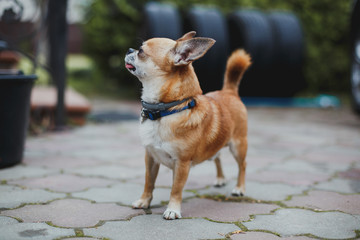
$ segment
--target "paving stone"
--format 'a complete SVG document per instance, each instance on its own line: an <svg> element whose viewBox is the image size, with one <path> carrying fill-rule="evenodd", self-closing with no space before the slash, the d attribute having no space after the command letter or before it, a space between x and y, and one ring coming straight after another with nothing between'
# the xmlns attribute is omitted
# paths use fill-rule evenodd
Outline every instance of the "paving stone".
<svg viewBox="0 0 360 240"><path fill-rule="evenodd" d="M79 158L86 158L100 160L104 162L114 162L121 161L121 159L127 159L127 158L136 156L140 158L144 155L143 152L143 147L142 149L140 145L136 146L128 146L126 150L125 149L121 151L119 148L97 148L99 147L81 150L78 150L70 152L71 151L62 152L62 156L66 157Z"/></svg>
<svg viewBox="0 0 360 240"><path fill-rule="evenodd" d="M92 227L102 220L124 220L136 215L143 214L143 210L135 210L127 207L123 207L112 203L95 204L88 201L76 199L65 199L52 202L47 205L29 205L13 210L2 211L1 214L8 216L21 218L25 222L42 222L49 221L56 226L67 227Z"/></svg>
<svg viewBox="0 0 360 240"><path fill-rule="evenodd" d="M29 165L36 165L63 169L82 166L92 166L100 164L113 163L120 163L129 166L133 166L134 164L133 159L136 159L135 163L141 163L141 166L144 166L144 161L145 149L140 145L140 140L134 141L128 138L128 135L125 141L122 135L116 137L102 136L104 134L99 134L99 136L92 136L87 138L84 136L74 136L68 139L59 139L57 140L51 139L52 141L40 144L33 144L30 149L26 150L24 162ZM58 148L60 144L62 148ZM139 167L139 164L134 165Z"/></svg>
<svg viewBox="0 0 360 240"><path fill-rule="evenodd" d="M23 163L27 166L33 166L50 168L63 169L69 169L81 167L87 166L86 167L98 165L99 161L94 159L88 158L79 158L69 157L59 156L55 156L49 157L51 156L35 157L29 157L25 156L23 160Z"/></svg>
<svg viewBox="0 0 360 240"><path fill-rule="evenodd" d="M64 135L57 135L53 134L49 137L43 139L47 141L42 141L31 139L27 141L25 155L27 157L45 157L50 154L54 156L63 156L70 157L95 159L104 161L114 159L114 157L122 157L124 154L128 156L128 151L118 151L121 147L126 146L128 150L137 149L143 149L140 143L139 135L135 138L130 134L126 132L125 133L127 137L123 139L124 133L118 131L114 128L110 133L109 128L98 128L95 126L90 126L88 127L98 129L90 134L79 134L76 130ZM137 153L134 151L133 155Z"/></svg>
<svg viewBox="0 0 360 240"><path fill-rule="evenodd" d="M42 149L37 150L32 147L33 148L28 148L25 146L24 152L23 161L28 160L39 159L43 159L57 157L58 154L56 152L48 151L45 150L41 148ZM30 142L27 139L26 143Z"/></svg>
<svg viewBox="0 0 360 240"><path fill-rule="evenodd" d="M130 137L127 139L131 139L130 140L134 138L139 141L140 140L138 131L139 125L139 121L128 121L124 122L115 123L99 124L95 125L93 124L89 124L76 130L74 133L77 136L83 138L93 138L91 137L97 138L100 136L109 137L113 137L120 136L125 134Z"/></svg>
<svg viewBox="0 0 360 240"><path fill-rule="evenodd" d="M289 148L285 148L280 146L275 147L265 143L261 145L251 146L248 147L248 154L251 155L267 155L278 158L282 159L286 159L293 155L294 155L294 153L293 149Z"/></svg>
<svg viewBox="0 0 360 240"><path fill-rule="evenodd" d="M24 189L14 186L0 185L0 208L14 208L26 203L44 203L55 199L62 198L66 197L66 195L62 193L52 193L44 190L38 189Z"/></svg>
<svg viewBox="0 0 360 240"><path fill-rule="evenodd" d="M48 155L52 155L55 156L60 155L65 152L69 152L77 150L81 144L81 142L69 133L68 132L67 137L61 137L54 135L46 138L47 141L38 141L35 143L30 139L27 143L25 147L25 156L28 157L39 157ZM45 155L41 153L46 153Z"/></svg>
<svg viewBox="0 0 360 240"><path fill-rule="evenodd" d="M189 176L186 182L184 189L201 189L213 185L216 179L216 169L214 161L206 161L193 167L190 170ZM162 172L159 173L156 182L156 187L167 187L171 188L173 180L172 176L173 176L172 170L169 169L161 165ZM233 159L233 164L229 165L229 164L223 165L223 169L226 179L231 179L236 177L238 173L237 166L236 162ZM133 181L142 185L144 184L144 177L138 178Z"/></svg>
<svg viewBox="0 0 360 240"><path fill-rule="evenodd" d="M117 165L113 165L108 164L104 165L91 167L85 167L74 169L69 170L65 170L65 172L74 174L78 174L84 176L92 176L109 178L116 179L129 179L144 176L145 174L145 166L142 168L133 168Z"/></svg>
<svg viewBox="0 0 360 240"><path fill-rule="evenodd" d="M88 190L83 192L73 193L72 196L78 198L82 198L92 200L98 202L115 202L130 206L132 203L140 198L143 191L143 185L131 183L121 184L117 184L107 188L92 188ZM151 206L156 206L161 205L162 202L167 202L169 201L171 189L167 188L155 188L153 194L153 198ZM195 193L183 191L183 199L195 196Z"/></svg>
<svg viewBox="0 0 360 240"><path fill-rule="evenodd" d="M360 167L360 161L359 161L354 164L354 168L355 168L359 169Z"/></svg>
<svg viewBox="0 0 360 240"><path fill-rule="evenodd" d="M185 190L189 190L202 189L212 185L215 181L216 177L215 173L209 175L193 176L195 175L190 172L189 176L184 187ZM173 175L171 171L165 171L167 172L160 173L158 174L156 182L156 188L161 187L171 188L173 179L172 176ZM140 184L140 185L144 185L145 180L143 179L145 178L137 178L132 181L132 182Z"/></svg>
<svg viewBox="0 0 360 240"><path fill-rule="evenodd" d="M329 179L329 175L324 173L311 173L297 172L279 171L273 170L275 171L260 171L254 174L248 174L247 176L247 180L249 180L268 183L269 182L278 182L295 185L302 185L306 186L314 184L316 182L327 181L325 180Z"/></svg>
<svg viewBox="0 0 360 240"><path fill-rule="evenodd" d="M231 238L233 240L257 240L261 239L272 240L308 240L313 239L304 236L300 236L284 237L279 237L273 234L260 232L243 232L245 233L236 234L232 235Z"/></svg>
<svg viewBox="0 0 360 240"><path fill-rule="evenodd" d="M280 158L275 156L271 156L267 155L268 156L258 155L247 155L247 162L248 166L253 166L258 168L264 168L274 163L278 163L283 161L283 158Z"/></svg>
<svg viewBox="0 0 360 240"><path fill-rule="evenodd" d="M360 140L358 136L354 137L355 136L351 137L348 137L338 138L336 144L338 144L340 146L347 147L358 148L360 145Z"/></svg>
<svg viewBox="0 0 360 240"><path fill-rule="evenodd" d="M74 238L67 238L63 240L98 240L101 238L96 238L82 237L78 237Z"/></svg>
<svg viewBox="0 0 360 240"><path fill-rule="evenodd" d="M330 139L326 137L320 135L320 137L317 133L311 134L312 133L307 133L305 134L295 134L291 135L287 134L286 135L280 136L276 140L277 142L282 143L291 143L296 144L305 145L309 147L313 147L322 146L326 144L332 143L332 139Z"/></svg>
<svg viewBox="0 0 360 240"><path fill-rule="evenodd" d="M274 151L284 151L290 155L291 154L299 154L303 152L309 148L310 147L314 147L309 144L304 143L300 143L285 141L274 140L270 141L258 146L256 146L264 149L268 149Z"/></svg>
<svg viewBox="0 0 360 240"><path fill-rule="evenodd" d="M112 161L112 163L120 164L127 167L134 168L144 169L145 165L145 150L142 149L141 152L139 149L137 152L137 154L136 154ZM144 177L145 175L145 169L144 171Z"/></svg>
<svg viewBox="0 0 360 240"><path fill-rule="evenodd" d="M285 184L277 183L261 183L248 181L246 184L246 191L245 196L253 198L258 200L271 201L280 201L285 200L287 196L296 194L300 194L308 188L304 186L293 186ZM224 186L225 187L219 188L211 187L207 189L198 191L198 194L203 195L216 195L220 194L223 195L230 196L233 188L235 187L236 183L235 181L231 181Z"/></svg>
<svg viewBox="0 0 360 240"><path fill-rule="evenodd" d="M289 201L282 202L288 206L299 207L304 207L319 210L336 210L352 214L360 214L360 195L345 195L337 193L332 192L320 191L310 191L307 196L295 196Z"/></svg>
<svg viewBox="0 0 360 240"><path fill-rule="evenodd" d="M316 152L317 153L309 153L304 156L303 155L304 160L313 162L326 163L335 163L337 164L342 163L340 164L348 163L350 164L354 162L359 160L359 157L355 156L344 156L337 154L324 153L320 153Z"/></svg>
<svg viewBox="0 0 360 240"><path fill-rule="evenodd" d="M267 155L265 156L261 154L253 154L247 153L247 155L246 159L248 163L247 168L247 172L253 172L261 168L265 165L275 162L277 162L283 160L277 157L278 156ZM220 151L220 157L224 172L224 173L226 177L230 177L232 175L237 176L237 165L236 161L227 146ZM194 167L193 169L199 169L200 174L203 167L203 164L209 163L213 175L216 173L215 168L216 170L214 161L205 161L205 162L195 166Z"/></svg>
<svg viewBox="0 0 360 240"><path fill-rule="evenodd" d="M357 157L357 160L360 160L360 152L359 145L360 147L359 141L358 144L356 146L350 147L342 146L338 144L330 145L326 146L323 150L332 154L338 154L344 156L348 156ZM358 130L356 137L354 134L353 137L354 137L358 140L360 135Z"/></svg>
<svg viewBox="0 0 360 240"><path fill-rule="evenodd" d="M190 170L189 176L186 182L184 189L187 190L191 190L202 189L213 185L216 179L216 169L214 161L206 161L193 167ZM156 187L166 187L170 188L172 187L173 175L172 171L164 166L160 166L160 171L156 180ZM227 181L237 178L238 171L238 167L234 159L231 159L230 163L222 164L224 174ZM255 173L258 168L250 165L247 169L247 173L250 174ZM131 182L138 183L142 185L144 184L144 177L131 180Z"/></svg>
<svg viewBox="0 0 360 240"><path fill-rule="evenodd" d="M16 219L4 216L0 216L0 227L5 226L3 225L15 224L19 222Z"/></svg>
<svg viewBox="0 0 360 240"><path fill-rule="evenodd" d="M45 176L54 174L59 173L59 171L54 169L47 169L35 167L29 167L21 165L16 166L4 169L0 169L0 181L27 178Z"/></svg>
<svg viewBox="0 0 360 240"><path fill-rule="evenodd" d="M325 190L343 193L360 193L360 181L347 179L339 179L335 178L330 181L320 183L314 186L315 189Z"/></svg>
<svg viewBox="0 0 360 240"><path fill-rule="evenodd" d="M75 192L84 190L91 187L95 187L108 186L117 182L109 180L96 178L82 177L71 175L55 175L41 178L34 178L22 180L9 181L8 184L14 184L23 186L31 188L40 188L47 189L58 192Z"/></svg>
<svg viewBox="0 0 360 240"><path fill-rule="evenodd" d="M350 169L350 170L343 172L339 173L338 176L342 178L344 178L358 180L360 181L360 169Z"/></svg>
<svg viewBox="0 0 360 240"><path fill-rule="evenodd" d="M30 158L34 157L38 157L51 155L55 157L58 156L71 156L72 152L76 152L80 150L85 151L89 149L95 149L114 148L116 147L115 142L111 137L109 142L107 138L95 137L92 138L78 137L72 133L65 137L63 136L59 137L54 135L46 139L48 141L42 142L35 142L30 141L26 146L25 156ZM40 153L47 153L45 155Z"/></svg>
<svg viewBox="0 0 360 240"><path fill-rule="evenodd" d="M360 226L360 216L356 216L337 212L314 212L309 210L297 209L281 209L276 211L274 215L259 215L255 216L255 219L250 222L244 222L243 224L250 230L265 230L278 233L282 236L287 236L305 234L311 234L320 238L335 239L340 239L353 238L356 236L355 232Z"/></svg>
<svg viewBox="0 0 360 240"><path fill-rule="evenodd" d="M259 214L266 214L273 210L279 208L279 206L272 204L251 203L237 202L220 202L212 200L195 198L185 201L182 205L182 211L181 213L183 218L199 218L204 217L208 218L212 220L223 222L230 222L245 221L250 219L250 215ZM165 211L165 208L161 208L159 209L155 209L151 212L161 214Z"/></svg>
<svg viewBox="0 0 360 240"><path fill-rule="evenodd" d="M200 176L204 175L208 175L213 177L214 181L216 178L216 166L214 161L206 161L202 163L195 166L191 168L190 173L190 177L196 178L196 177L200 178ZM232 156L229 156L228 161L227 159L227 164L222 164L224 175L229 178L236 177L238 173L238 167L236 162ZM225 162L222 159L221 162ZM223 159L221 156L219 158Z"/></svg>
<svg viewBox="0 0 360 240"><path fill-rule="evenodd" d="M277 164L273 164L273 165L269 167L269 170L276 170L294 172L313 173L317 174L318 173L325 173L332 174L339 171L343 171L347 170L350 166L349 164L337 164L319 163L315 163L309 162L302 160L298 160L294 159L296 160L291 160L281 163Z"/></svg>
<svg viewBox="0 0 360 240"><path fill-rule="evenodd" d="M132 218L130 221L107 222L102 226L101 226L96 229L84 229L84 234L97 237L101 237L113 239L119 239L119 236L122 236L122 239L143 240L164 239L175 239L179 240L198 239L215 239L224 238L225 234L232 232L236 230L241 230L234 224L217 223L201 219L183 219L171 221L162 219L162 215L145 215Z"/></svg>
<svg viewBox="0 0 360 240"><path fill-rule="evenodd" d="M326 148L315 150L305 154L304 157L307 160L314 162L336 163L351 163L356 162L360 160L360 152L358 149L360 145L359 146L358 144L357 149L351 148L347 148L335 146L333 146Z"/></svg>
<svg viewBox="0 0 360 240"><path fill-rule="evenodd" d="M57 239L69 236L75 236L74 230L70 229L58 228L52 227L44 223L19 223L17 224L8 225L2 226L0 224L0 231L1 235L0 238L5 240L29 240L27 239L36 240L50 240Z"/></svg>

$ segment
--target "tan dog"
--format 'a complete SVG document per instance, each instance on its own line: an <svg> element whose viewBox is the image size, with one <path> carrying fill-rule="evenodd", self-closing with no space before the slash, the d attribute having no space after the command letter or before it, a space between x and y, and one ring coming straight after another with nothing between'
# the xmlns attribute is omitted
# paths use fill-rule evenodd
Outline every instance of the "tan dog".
<svg viewBox="0 0 360 240"><path fill-rule="evenodd" d="M172 219L181 218L181 211L182 191L188 177L190 167L209 159L215 159L217 171L217 185L222 186L225 182L218 153L225 145L229 147L239 166L239 172L237 184L232 193L237 196L243 195L245 191L245 179L247 143L247 112L238 95L238 87L242 76L251 63L250 58L243 50L236 50L228 60L226 70L223 90L203 95L191 62L202 57L216 41L209 38L193 38L196 32L189 32L176 41L164 38L154 38L144 42L139 51L130 48L125 58L126 68L142 82L143 88L142 96L143 108L140 132L142 142L146 149L145 161L146 167L145 187L141 198L133 203L133 208L148 208L153 196L153 191L160 164L164 164L173 170L173 182L169 204L163 215L164 219Z"/></svg>

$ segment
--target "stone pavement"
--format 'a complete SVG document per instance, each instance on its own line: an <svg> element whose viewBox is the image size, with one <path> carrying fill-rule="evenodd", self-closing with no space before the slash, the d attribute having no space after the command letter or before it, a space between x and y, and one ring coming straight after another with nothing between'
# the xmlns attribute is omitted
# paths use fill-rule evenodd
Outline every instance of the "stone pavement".
<svg viewBox="0 0 360 240"><path fill-rule="evenodd" d="M170 196L171 171L161 166L151 210L132 210L131 202L139 198L142 192L144 177L144 151L138 135L138 120L104 124L91 124L69 131L58 133L51 133L27 139L24 163L14 167L0 170L0 240L43 239L174 239L239 239L243 240L260 239L280 240L335 239L360 239L360 119L346 109L303 109L249 108L249 142L246 197L235 198L230 196L237 173L237 165L226 148L222 152L223 168L228 181L224 188L211 187L215 177L215 163L206 162L193 168L185 188L183 204L183 219L171 221L162 220L162 213ZM139 105L120 104L118 108L138 112Z"/></svg>

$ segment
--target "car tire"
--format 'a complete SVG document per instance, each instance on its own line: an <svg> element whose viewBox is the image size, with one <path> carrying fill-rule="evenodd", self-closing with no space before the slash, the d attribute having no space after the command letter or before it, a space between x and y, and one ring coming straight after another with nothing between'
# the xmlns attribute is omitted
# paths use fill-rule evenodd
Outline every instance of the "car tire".
<svg viewBox="0 0 360 240"><path fill-rule="evenodd" d="M149 2L144 6L143 13L143 29L140 35L146 39L157 37L163 37L173 39L179 39L182 35L182 23L181 19L180 14L177 8L170 4L161 3L153 2Z"/></svg>
<svg viewBox="0 0 360 240"><path fill-rule="evenodd" d="M351 61L351 69L350 80L351 92L352 106L354 111L358 114L360 114L360 29L359 25L360 19L360 1L358 0L354 2L351 20L351 55L350 53Z"/></svg>
<svg viewBox="0 0 360 240"><path fill-rule="evenodd" d="M243 9L233 12L228 17L230 45L231 52L239 48L243 48L250 54L252 61L252 65L246 73L241 81L239 92L240 96L258 96L265 97L272 96L272 89L274 84L274 80L270 75L273 63L274 38L271 26L268 20L267 15L260 11L256 10Z"/></svg>
<svg viewBox="0 0 360 240"><path fill-rule="evenodd" d="M253 65L257 68L266 68L271 64L273 55L273 51L274 39L270 24L265 13L257 10L240 10L236 11L229 15L228 19L229 27L230 44L231 52L238 48L244 48L251 56L253 61Z"/></svg>
<svg viewBox="0 0 360 240"><path fill-rule="evenodd" d="M286 65L292 68L301 68L303 64L304 54L304 41L302 28L299 20L293 13L287 12L274 11L269 14L269 20L273 30L274 34L275 42L274 40L275 49L274 54L275 52L276 61L282 65Z"/></svg>
<svg viewBox="0 0 360 240"><path fill-rule="evenodd" d="M277 82L278 86L275 91L276 95L284 97L290 97L303 88L304 88L305 84L304 78L302 72L303 72L304 54L304 40L302 26L297 16L290 12L281 11L273 11L268 16L274 36L274 53L273 57L274 63L273 67L274 75L276 75L278 80Z"/></svg>
<svg viewBox="0 0 360 240"><path fill-rule="evenodd" d="M212 47L202 58L194 62L194 67L202 89L204 93L221 89L223 84L223 79L227 58L229 54L228 47L228 32L226 20L222 13L217 8L196 6L189 9L186 15L185 20L184 28L186 32L195 30L197 33L196 37L207 37L215 39L216 43Z"/></svg>

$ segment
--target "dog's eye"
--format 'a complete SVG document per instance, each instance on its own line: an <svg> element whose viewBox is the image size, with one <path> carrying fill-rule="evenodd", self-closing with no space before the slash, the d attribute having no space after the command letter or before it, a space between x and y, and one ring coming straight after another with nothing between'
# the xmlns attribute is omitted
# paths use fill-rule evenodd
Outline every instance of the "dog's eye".
<svg viewBox="0 0 360 240"><path fill-rule="evenodd" d="M143 49L141 47L138 51L138 55L140 55L144 53Z"/></svg>

